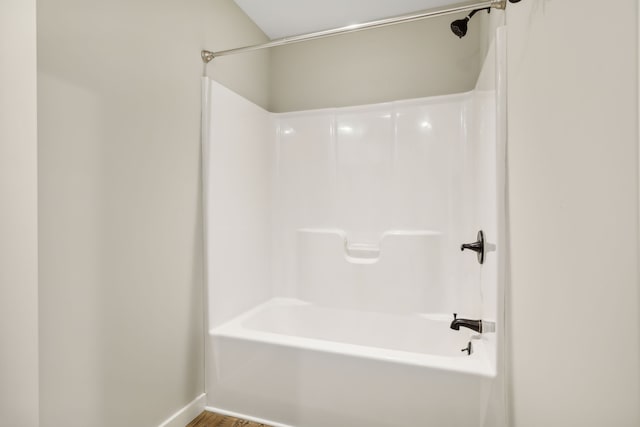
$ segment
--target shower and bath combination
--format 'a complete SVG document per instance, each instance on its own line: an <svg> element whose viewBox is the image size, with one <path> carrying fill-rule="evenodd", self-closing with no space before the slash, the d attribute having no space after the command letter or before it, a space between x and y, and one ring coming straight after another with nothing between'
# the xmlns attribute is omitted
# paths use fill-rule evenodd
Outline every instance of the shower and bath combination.
<svg viewBox="0 0 640 427"><path fill-rule="evenodd" d="M349 107L275 113L263 109L207 77L203 77L203 144L207 259L206 318L207 325L205 371L208 409L278 427L318 427L331 424L355 427L383 427L424 424L446 427L504 427L504 262L505 232L504 225L505 106L506 31L499 27L488 53L475 90L470 92ZM274 40L263 44L201 54L205 64L218 57L432 17L486 8L505 9L507 0L466 3L348 27ZM459 254L461 249L476 252L474 257ZM476 233L476 242L460 244Z"/></svg>

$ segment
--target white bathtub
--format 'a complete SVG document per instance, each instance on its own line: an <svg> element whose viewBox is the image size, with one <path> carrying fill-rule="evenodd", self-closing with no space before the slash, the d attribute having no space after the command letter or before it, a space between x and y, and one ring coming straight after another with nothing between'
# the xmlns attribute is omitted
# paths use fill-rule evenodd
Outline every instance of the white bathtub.
<svg viewBox="0 0 640 427"><path fill-rule="evenodd" d="M466 330L454 331L449 328L451 316L418 314L405 315L354 311L316 306L296 299L274 298L210 331L212 350L216 361L216 371L208 373L217 389L208 391L216 406L227 412L252 415L275 425L308 426L388 426L415 425L416 420L425 420L424 426L447 427L471 427L481 425L482 409L486 405L488 386L495 373L487 358L483 341L480 336ZM473 350L471 355L461 351L470 340Z"/></svg>
<svg viewBox="0 0 640 427"><path fill-rule="evenodd" d="M455 371L477 375L492 377L495 373L487 358L483 343L479 335L465 329L456 332L449 327L452 317L444 315L414 314L405 315L347 310L316 306L297 299L275 298L212 330L210 335L220 338L225 337L357 357ZM472 341L472 354L461 351Z"/></svg>

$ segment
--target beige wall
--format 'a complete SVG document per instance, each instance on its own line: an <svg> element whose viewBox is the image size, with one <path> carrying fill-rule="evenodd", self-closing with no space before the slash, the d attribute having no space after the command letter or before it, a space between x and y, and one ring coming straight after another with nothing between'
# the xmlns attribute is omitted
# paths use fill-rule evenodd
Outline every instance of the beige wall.
<svg viewBox="0 0 640 427"><path fill-rule="evenodd" d="M39 221L40 233L41 423L43 427L156 426L203 392L203 256L200 172L200 48L217 49L264 41L265 37L230 0L197 0L186 2L167 0L128 1L38 0ZM267 101L268 57L263 53L230 60L210 67L215 78L263 106Z"/></svg>
<svg viewBox="0 0 640 427"><path fill-rule="evenodd" d="M481 19L471 21L468 36L460 40L450 31L449 24L460 16L452 15L439 18L355 33L272 49L270 110L277 112L373 103L468 91L474 88L481 66Z"/></svg>
<svg viewBox="0 0 640 427"><path fill-rule="evenodd" d="M195 46L216 50L260 41L265 38L230 1L156 2L39 0L39 168L42 426L154 426L202 392L202 254L199 173L199 77L202 67ZM529 0L509 7L509 160L512 287L508 306L511 318L511 398L513 427L566 426L638 425L640 339L638 282L637 41L637 1L622 0L613 8L601 8L594 2ZM210 75L258 104L279 111L365 103L470 90L477 76L482 48L479 36L458 40L447 31L451 18L409 25L402 31L389 28L273 50L270 82L267 53L217 59L209 67ZM33 364L34 305L34 146L28 144L12 149L11 166L11 180L2 179L1 195L19 199L10 231L24 230L22 263L13 263L18 279L24 281L27 312L1 310L2 315L24 316L28 335L15 337L28 353L21 361ZM3 67L2 86L31 92L28 72L7 79ZM7 123L19 124L4 112L20 113L15 105L0 104ZM2 275L2 296L20 298ZM20 255L7 245L0 246L1 260ZM35 125L17 129L33 142ZM24 397L37 386L32 375L24 385ZM18 195L4 184L20 182L25 191ZM5 390L0 388L0 413L5 414ZM23 113L32 123L34 117L27 104ZM577 23L576 31L567 31L567 22ZM0 329L3 339L15 331ZM22 1L23 12L33 11ZM33 24L27 16L25 31Z"/></svg>
<svg viewBox="0 0 640 427"><path fill-rule="evenodd" d="M38 427L38 317L37 246L37 153L36 60L36 0L3 0L0 4L0 427Z"/></svg>
<svg viewBox="0 0 640 427"><path fill-rule="evenodd" d="M513 427L600 427L604 426L633 427L640 425L640 343L638 268L638 209L637 0L620 0L610 7L602 7L602 2L578 0L549 1L527 0L508 8L509 185L512 283L509 307L511 320L512 415Z"/></svg>

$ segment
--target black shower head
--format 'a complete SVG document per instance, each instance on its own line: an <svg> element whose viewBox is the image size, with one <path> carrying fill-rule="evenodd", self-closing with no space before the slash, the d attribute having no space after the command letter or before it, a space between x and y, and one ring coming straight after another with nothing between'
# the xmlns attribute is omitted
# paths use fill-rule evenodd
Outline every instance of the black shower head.
<svg viewBox="0 0 640 427"><path fill-rule="evenodd" d="M452 22L451 25L451 29L454 34L460 38L464 37L466 35L468 28L468 22L470 18L469 17L465 17L464 19L457 20Z"/></svg>
<svg viewBox="0 0 640 427"><path fill-rule="evenodd" d="M467 32L468 28L468 22L477 12L481 11L486 10L490 13L492 8L488 7L486 8L476 9L471 12L468 16L463 19L457 20L451 23L451 29L453 33L457 36L461 38L465 36Z"/></svg>
<svg viewBox="0 0 640 427"><path fill-rule="evenodd" d="M460 38L464 37L467 33L468 29L468 23L473 16L478 12L486 10L491 14L491 7L482 8L473 10L468 16L463 19L456 20L451 23L451 29L454 34ZM503 9L506 2L502 2L501 6L493 5L493 7L498 7ZM522 0L509 0L510 3L517 3Z"/></svg>

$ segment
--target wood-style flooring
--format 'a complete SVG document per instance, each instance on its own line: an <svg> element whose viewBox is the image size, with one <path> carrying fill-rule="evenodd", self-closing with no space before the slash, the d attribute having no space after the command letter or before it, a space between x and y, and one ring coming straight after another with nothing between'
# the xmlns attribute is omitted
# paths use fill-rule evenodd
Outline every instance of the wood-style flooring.
<svg viewBox="0 0 640 427"><path fill-rule="evenodd" d="M205 411L192 421L185 427L270 427L264 424L248 421L232 417L225 416L210 412Z"/></svg>

